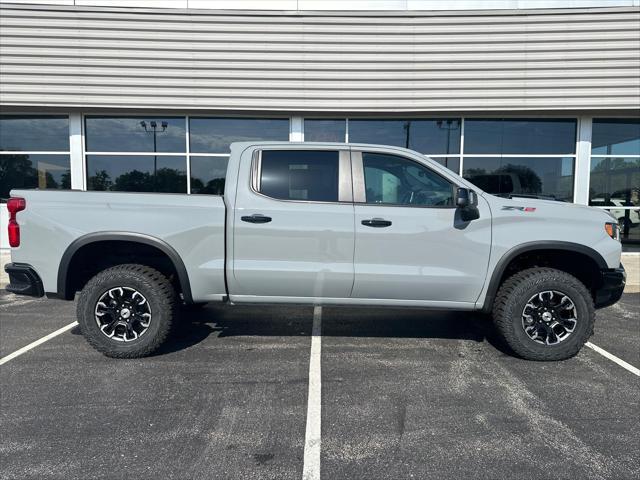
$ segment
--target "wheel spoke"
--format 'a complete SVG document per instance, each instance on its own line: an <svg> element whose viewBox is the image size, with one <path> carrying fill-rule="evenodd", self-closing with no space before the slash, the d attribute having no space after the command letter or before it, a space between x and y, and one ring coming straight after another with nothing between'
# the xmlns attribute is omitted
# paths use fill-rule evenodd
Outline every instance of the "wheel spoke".
<svg viewBox="0 0 640 480"><path fill-rule="evenodd" d="M152 320L152 313L149 303L142 293L133 288L121 286L112 288L103 294L96 303L94 314L95 320L101 332L109 339L120 342L133 342L146 333Z"/></svg>
<svg viewBox="0 0 640 480"><path fill-rule="evenodd" d="M544 290L536 293L526 302L521 315L522 327L529 338L533 341L542 345L551 346L558 344L570 336L575 329L578 321L576 308L574 303L569 296L562 292L555 290Z"/></svg>

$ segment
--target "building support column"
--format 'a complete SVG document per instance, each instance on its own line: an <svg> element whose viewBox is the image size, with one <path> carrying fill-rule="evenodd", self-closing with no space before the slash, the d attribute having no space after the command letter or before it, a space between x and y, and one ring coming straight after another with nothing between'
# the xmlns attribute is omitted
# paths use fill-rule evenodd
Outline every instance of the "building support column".
<svg viewBox="0 0 640 480"><path fill-rule="evenodd" d="M86 190L86 173L83 154L82 113L72 113L69 115L70 137L70 158L71 180L71 188L75 190Z"/></svg>
<svg viewBox="0 0 640 480"><path fill-rule="evenodd" d="M578 204L588 205L589 199L590 167L591 144L592 128L592 117L587 117L583 116L578 118L578 126L576 152L575 179L574 186L574 201Z"/></svg>
<svg viewBox="0 0 640 480"><path fill-rule="evenodd" d="M303 122L303 117L299 116L292 116L290 119L290 132L289 141L294 142L300 142L304 141Z"/></svg>

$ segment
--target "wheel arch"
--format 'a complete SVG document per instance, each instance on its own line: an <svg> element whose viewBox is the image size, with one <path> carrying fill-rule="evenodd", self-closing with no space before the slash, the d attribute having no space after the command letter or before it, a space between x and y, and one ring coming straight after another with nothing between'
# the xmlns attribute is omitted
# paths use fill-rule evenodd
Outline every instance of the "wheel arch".
<svg viewBox="0 0 640 480"><path fill-rule="evenodd" d="M166 257L173 267L177 276L178 283L182 292L185 303L193 303L189 276L183 261L180 256L173 247L163 240L149 235L131 232L94 232L80 237L73 241L66 249L60 261L57 278L57 296L69 300L73 299L75 291L70 285L70 269L76 256L83 248L103 242L127 242L151 247L159 251Z"/></svg>
<svg viewBox="0 0 640 480"><path fill-rule="evenodd" d="M500 286L506 278L509 266L524 255L537 253L542 254L552 252L556 254L563 252L570 252L572 256L579 255L585 258L590 262L590 267L594 267L600 270L606 270L608 266L604 258L594 249L584 245L571 242L555 241L536 241L522 244L514 247L508 251L500 258L492 272L483 304L481 310L486 313L490 312L497 293ZM600 278L593 278L597 282Z"/></svg>

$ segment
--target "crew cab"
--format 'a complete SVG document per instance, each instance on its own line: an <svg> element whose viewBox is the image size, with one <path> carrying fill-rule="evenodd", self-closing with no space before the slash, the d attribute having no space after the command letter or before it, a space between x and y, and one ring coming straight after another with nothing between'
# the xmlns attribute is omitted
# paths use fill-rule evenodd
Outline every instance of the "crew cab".
<svg viewBox="0 0 640 480"><path fill-rule="evenodd" d="M91 345L110 357L128 358L152 354L170 337L182 305L207 303L407 306L441 310L479 311L492 314L498 332L517 356L533 360L560 360L576 355L594 330L595 310L617 302L625 286L617 220L597 208L529 198L500 198L481 191L470 182L417 152L391 146L327 143L246 142L232 144L223 195L69 191L13 190L8 205L12 263L5 266L10 278L8 292L73 300L77 296L77 316L82 332Z"/></svg>

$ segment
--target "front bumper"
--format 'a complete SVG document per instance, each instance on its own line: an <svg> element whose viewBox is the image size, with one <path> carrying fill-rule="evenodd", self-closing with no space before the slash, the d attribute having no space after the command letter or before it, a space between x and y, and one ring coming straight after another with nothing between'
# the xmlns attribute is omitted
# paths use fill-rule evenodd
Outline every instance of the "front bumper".
<svg viewBox="0 0 640 480"><path fill-rule="evenodd" d="M619 268L602 270L601 273L602 277L601 278L600 287L595 290L594 295L595 308L603 308L611 305L617 302L621 297L625 287L626 281L626 273L624 268L621 264Z"/></svg>
<svg viewBox="0 0 640 480"><path fill-rule="evenodd" d="M44 294L44 290L42 282L39 276L33 268L27 264L10 263L5 265L5 270L9 276L9 283L6 287L6 291L16 294L37 297L42 297Z"/></svg>

